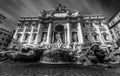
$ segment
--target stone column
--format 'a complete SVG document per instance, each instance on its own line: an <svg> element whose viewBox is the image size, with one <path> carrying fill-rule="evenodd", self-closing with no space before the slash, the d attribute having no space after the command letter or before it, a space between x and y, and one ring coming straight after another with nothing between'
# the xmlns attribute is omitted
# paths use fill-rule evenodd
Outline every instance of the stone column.
<svg viewBox="0 0 120 76"><path fill-rule="evenodd" d="M66 24L67 28L67 44L69 45L71 41L71 37L69 36L71 36L70 31L70 24L68 23Z"/></svg>
<svg viewBox="0 0 120 76"><path fill-rule="evenodd" d="M19 29L19 28L18 26L14 34L13 38L16 39L17 34Z"/></svg>
<svg viewBox="0 0 120 76"><path fill-rule="evenodd" d="M37 35L35 40L35 44L39 44L38 43L41 39L42 32L41 29L42 31L41 27L41 23L39 23L38 26L38 30Z"/></svg>
<svg viewBox="0 0 120 76"><path fill-rule="evenodd" d="M104 45L104 42L103 37L100 30L99 26L97 26L97 30L99 34L99 38L100 42ZM100 25L101 25L101 24L100 23Z"/></svg>
<svg viewBox="0 0 120 76"><path fill-rule="evenodd" d="M28 42L28 44L31 44L31 42L33 35L34 26L32 26L29 39Z"/></svg>
<svg viewBox="0 0 120 76"><path fill-rule="evenodd" d="M83 44L84 42L83 37L82 28L80 22L78 22L78 29L77 27L78 31L78 38L79 44Z"/></svg>
<svg viewBox="0 0 120 76"><path fill-rule="evenodd" d="M48 32L47 33L47 37L46 44L50 44L51 36L50 38L51 34L51 31L52 23L49 23Z"/></svg>
<svg viewBox="0 0 120 76"><path fill-rule="evenodd" d="M22 35L20 41L21 42L23 42L24 37L26 29L26 26L24 26L24 31L23 29Z"/></svg>
<svg viewBox="0 0 120 76"><path fill-rule="evenodd" d="M66 28L64 32L65 34L65 44L68 43L66 42L67 40Z"/></svg>

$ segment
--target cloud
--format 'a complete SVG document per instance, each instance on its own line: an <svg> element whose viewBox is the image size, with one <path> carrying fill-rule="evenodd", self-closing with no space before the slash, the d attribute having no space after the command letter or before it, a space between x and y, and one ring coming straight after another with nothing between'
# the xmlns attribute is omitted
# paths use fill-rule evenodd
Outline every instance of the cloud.
<svg viewBox="0 0 120 76"><path fill-rule="evenodd" d="M81 14L105 14L105 16L109 19L112 14L113 16L113 11L115 11L115 9L114 7L120 6L119 5L117 2L118 0L110 0L112 1L106 0L0 0L0 13L1 13L7 17L8 18L4 21L4 25L7 27L10 27L11 30L16 28L17 23L19 18L22 16L36 16L40 15L40 11L44 9L52 9L56 6L58 5L56 4L61 4L65 5L68 9L75 9L79 10ZM118 4L116 5L115 5L116 3ZM113 6L112 4L113 1Z"/></svg>

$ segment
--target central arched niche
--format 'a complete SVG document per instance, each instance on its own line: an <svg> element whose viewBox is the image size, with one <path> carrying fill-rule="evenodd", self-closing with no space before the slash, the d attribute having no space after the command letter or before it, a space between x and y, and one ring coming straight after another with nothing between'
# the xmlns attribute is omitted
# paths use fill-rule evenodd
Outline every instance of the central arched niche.
<svg viewBox="0 0 120 76"><path fill-rule="evenodd" d="M57 24L54 28L54 29L52 37L52 43L55 43L57 39L56 36L58 33L59 33L63 43L65 43L65 30L64 32L65 29L63 25L59 24Z"/></svg>
<svg viewBox="0 0 120 76"><path fill-rule="evenodd" d="M59 32L63 32L64 30L64 26L62 25L57 25L55 28L56 31Z"/></svg>

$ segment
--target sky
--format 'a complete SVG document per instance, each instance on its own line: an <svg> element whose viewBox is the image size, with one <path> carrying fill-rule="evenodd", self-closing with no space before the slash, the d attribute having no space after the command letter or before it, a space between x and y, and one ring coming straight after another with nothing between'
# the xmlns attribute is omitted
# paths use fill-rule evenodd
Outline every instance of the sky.
<svg viewBox="0 0 120 76"><path fill-rule="evenodd" d="M0 0L0 13L6 17L5 21L4 19L2 26L1 24L0 27L6 28L6 29L11 31L12 30L16 29L18 21L20 18L21 17L27 16L32 17L36 16L36 17L40 15L40 11L46 9L51 9L55 8L58 4L62 4L62 5L67 7L69 9L74 10L74 9L79 11L80 13L84 15L97 14L101 14L105 15L107 21L108 20L119 10L120 10L120 0Z"/></svg>

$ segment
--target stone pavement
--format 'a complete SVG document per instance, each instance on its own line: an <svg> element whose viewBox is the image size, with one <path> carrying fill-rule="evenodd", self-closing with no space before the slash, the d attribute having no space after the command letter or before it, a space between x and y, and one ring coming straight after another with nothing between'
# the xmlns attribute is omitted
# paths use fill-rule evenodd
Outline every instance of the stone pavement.
<svg viewBox="0 0 120 76"><path fill-rule="evenodd" d="M120 69L111 68L107 68L107 69L103 67L99 66L89 66L73 65L51 65L36 63L28 63L14 62L8 63L4 62L6 63L0 63L0 76L120 76Z"/></svg>

